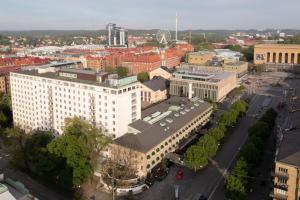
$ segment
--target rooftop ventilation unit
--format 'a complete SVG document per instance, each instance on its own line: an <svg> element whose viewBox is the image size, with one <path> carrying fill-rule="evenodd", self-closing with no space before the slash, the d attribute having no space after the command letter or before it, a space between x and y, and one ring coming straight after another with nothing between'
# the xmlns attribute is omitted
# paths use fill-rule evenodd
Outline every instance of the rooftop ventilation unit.
<svg viewBox="0 0 300 200"><path fill-rule="evenodd" d="M151 117L147 116L149 117L145 117L143 120L143 121L147 122L151 120Z"/></svg>
<svg viewBox="0 0 300 200"><path fill-rule="evenodd" d="M148 122L148 123L153 124L161 120L166 117L172 113L172 111L167 111L163 113L154 118L149 121ZM161 112L156 112L159 113Z"/></svg>
<svg viewBox="0 0 300 200"><path fill-rule="evenodd" d="M185 111L181 111L180 114L185 115L187 113Z"/></svg>
<svg viewBox="0 0 300 200"><path fill-rule="evenodd" d="M162 113L160 112L156 112L152 114L151 113L151 117L155 118L156 117L160 115Z"/></svg>
<svg viewBox="0 0 300 200"><path fill-rule="evenodd" d="M169 123L172 123L173 121L173 119L169 118L168 118L165 120Z"/></svg>
<svg viewBox="0 0 300 200"><path fill-rule="evenodd" d="M175 117L179 117L180 116L179 113L175 113L174 115Z"/></svg>
<svg viewBox="0 0 300 200"><path fill-rule="evenodd" d="M161 122L160 125L161 126L163 127L167 125L166 124L165 122Z"/></svg>
<svg viewBox="0 0 300 200"><path fill-rule="evenodd" d="M166 127L164 130L165 132L170 129L170 127Z"/></svg>

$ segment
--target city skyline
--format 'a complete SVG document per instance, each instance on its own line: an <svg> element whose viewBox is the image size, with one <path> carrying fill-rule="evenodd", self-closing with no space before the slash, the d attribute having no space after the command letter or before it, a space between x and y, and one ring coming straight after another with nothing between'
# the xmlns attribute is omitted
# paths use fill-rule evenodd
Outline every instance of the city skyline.
<svg viewBox="0 0 300 200"><path fill-rule="evenodd" d="M85 1L77 0L54 0L50 1L46 0L37 2L32 0L24 2L17 0L12 0L8 3L1 0L0 17L1 30L94 30L105 29L105 25L111 21L129 29L175 29L175 16L177 11L179 19L178 30L197 29L262 29L268 28L281 29L293 28L291 29L300 29L300 26L297 20L299 16L297 9L300 5L300 1L294 0L283 1L275 0L267 0L263 2L256 0L252 1L236 0L217 0L213 2L206 0L200 2L192 0L187 3L181 0L170 1L162 0L163 1L155 0L150 2L131 0L114 0L105 2L101 2L94 0Z"/></svg>

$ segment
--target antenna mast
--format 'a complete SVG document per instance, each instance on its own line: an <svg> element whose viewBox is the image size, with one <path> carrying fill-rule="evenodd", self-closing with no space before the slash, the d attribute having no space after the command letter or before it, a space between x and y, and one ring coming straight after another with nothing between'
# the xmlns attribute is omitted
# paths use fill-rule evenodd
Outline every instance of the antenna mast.
<svg viewBox="0 0 300 200"><path fill-rule="evenodd" d="M177 43L178 39L178 15L176 11L176 26L175 30L176 28L175 33L175 40Z"/></svg>

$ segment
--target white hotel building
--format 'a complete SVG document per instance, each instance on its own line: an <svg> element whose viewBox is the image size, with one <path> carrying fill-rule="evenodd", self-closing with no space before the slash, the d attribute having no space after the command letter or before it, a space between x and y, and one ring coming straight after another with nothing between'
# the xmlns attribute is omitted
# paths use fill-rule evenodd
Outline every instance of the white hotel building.
<svg viewBox="0 0 300 200"><path fill-rule="evenodd" d="M62 69L58 70L51 68L40 68L36 70L11 73L11 89L14 124L20 126L27 131L34 130L49 130L60 135L63 131L65 118L77 116L100 128L107 134L116 138L121 136L127 132L129 124L141 118L141 107L140 86L136 76L133 76L120 79L114 75L109 75L106 73L99 73L85 70L67 69Z"/></svg>

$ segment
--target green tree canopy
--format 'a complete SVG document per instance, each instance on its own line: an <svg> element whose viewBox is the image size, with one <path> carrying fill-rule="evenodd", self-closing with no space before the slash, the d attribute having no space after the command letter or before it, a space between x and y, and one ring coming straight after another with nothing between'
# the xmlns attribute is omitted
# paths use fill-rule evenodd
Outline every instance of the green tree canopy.
<svg viewBox="0 0 300 200"><path fill-rule="evenodd" d="M72 171L72 183L74 188L82 184L92 173L92 168L89 157L91 152L90 153L89 148L87 144L82 138L78 138L74 135L64 134L58 138L47 145L47 150L52 154L58 157L61 157L65 159L66 163L66 164Z"/></svg>
<svg viewBox="0 0 300 200"><path fill-rule="evenodd" d="M243 157L247 163L252 164L256 164L258 160L259 160L261 155L260 156L260 152L255 145L255 144L248 142L243 148L240 153L241 157Z"/></svg>
<svg viewBox="0 0 300 200"><path fill-rule="evenodd" d="M237 177L240 181L241 180L244 185L248 184L247 183L248 170L249 168L248 169L248 164L243 157L239 159L238 159L235 166L233 170L233 176Z"/></svg>
<svg viewBox="0 0 300 200"><path fill-rule="evenodd" d="M198 146L202 148L203 148L206 153L208 157L212 157L216 155L217 150L218 146L216 141L213 136L209 135L210 134L205 134L199 141L197 145Z"/></svg>
<svg viewBox="0 0 300 200"><path fill-rule="evenodd" d="M226 196L233 200L244 200L246 197L246 190L243 184L240 179L234 176L231 175L225 179L225 192Z"/></svg>
<svg viewBox="0 0 300 200"><path fill-rule="evenodd" d="M0 128L7 127L8 125L8 118L1 110L0 112Z"/></svg>
<svg viewBox="0 0 300 200"><path fill-rule="evenodd" d="M137 79L142 82L145 81L149 80L149 74L146 72L141 72L137 75Z"/></svg>
<svg viewBox="0 0 300 200"><path fill-rule="evenodd" d="M231 109L232 109L238 112L239 113L245 113L247 110L248 105L245 101L241 100L234 102L231 107Z"/></svg>
<svg viewBox="0 0 300 200"><path fill-rule="evenodd" d="M270 132L269 129L269 127L267 123L260 121L259 121L253 125L249 128L249 135L252 136L256 136L261 138L264 139L268 137Z"/></svg>
<svg viewBox="0 0 300 200"><path fill-rule="evenodd" d="M116 71L119 77L122 78L127 76L128 74L128 69L129 68L120 66L116 68Z"/></svg>
<svg viewBox="0 0 300 200"><path fill-rule="evenodd" d="M229 45L224 48L229 49L233 51L242 52L242 47L239 45Z"/></svg>
<svg viewBox="0 0 300 200"><path fill-rule="evenodd" d="M233 110L229 111L227 111L221 114L219 121L219 123L223 124L227 127L233 126L236 122L237 118L237 113Z"/></svg>
<svg viewBox="0 0 300 200"><path fill-rule="evenodd" d="M186 151L184 159L184 162L187 167L195 171L195 172L208 164L208 161L207 154L203 148L198 146L199 145L193 145Z"/></svg>
<svg viewBox="0 0 300 200"><path fill-rule="evenodd" d="M219 141L224 137L225 133L224 135L224 131L223 129L219 127L215 127L215 128L210 129L207 134L211 135L216 141Z"/></svg>

